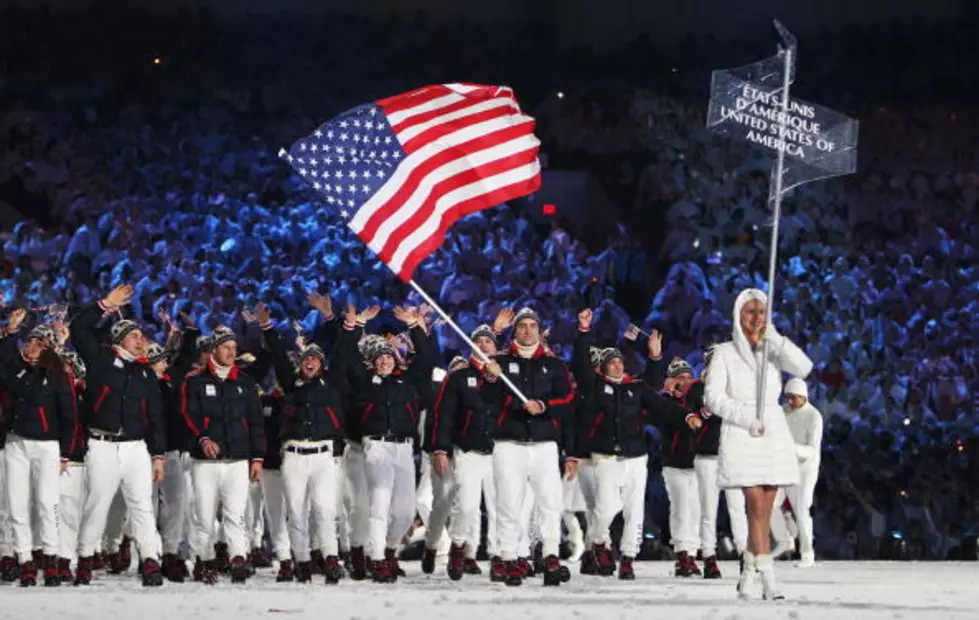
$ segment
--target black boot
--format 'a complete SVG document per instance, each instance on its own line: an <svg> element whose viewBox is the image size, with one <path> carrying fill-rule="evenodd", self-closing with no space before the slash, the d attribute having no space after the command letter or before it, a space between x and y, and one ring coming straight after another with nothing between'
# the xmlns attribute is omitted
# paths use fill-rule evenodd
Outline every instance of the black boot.
<svg viewBox="0 0 979 620"><path fill-rule="evenodd" d="M57 557L52 555L53 556L44 556L44 566L43 570L44 574L44 583L46 587L56 587L61 585L61 581L58 569L58 562Z"/></svg>
<svg viewBox="0 0 979 620"><path fill-rule="evenodd" d="M456 581L460 580L464 573L464 546L453 544L450 549L449 559L447 567L447 573L451 580Z"/></svg>
<svg viewBox="0 0 979 620"><path fill-rule="evenodd" d="M292 560L281 560L279 566L279 570L277 576L276 581L282 583L294 581L294 572Z"/></svg>
<svg viewBox="0 0 979 620"><path fill-rule="evenodd" d="M350 566L349 573L351 578L355 581L360 581L366 579L368 566L363 547L352 547L350 554Z"/></svg>
<svg viewBox="0 0 979 620"><path fill-rule="evenodd" d="M147 558L142 563L142 583L144 587L158 587L163 585L164 579L159 562L153 558Z"/></svg>
<svg viewBox="0 0 979 620"><path fill-rule="evenodd" d="M20 564L20 585L23 587L37 586L37 566L33 560L28 561Z"/></svg>
<svg viewBox="0 0 979 620"><path fill-rule="evenodd" d="M343 575L343 570L340 564L340 559L336 556L327 556L324 561L324 567L325 583L331 585L339 583Z"/></svg>

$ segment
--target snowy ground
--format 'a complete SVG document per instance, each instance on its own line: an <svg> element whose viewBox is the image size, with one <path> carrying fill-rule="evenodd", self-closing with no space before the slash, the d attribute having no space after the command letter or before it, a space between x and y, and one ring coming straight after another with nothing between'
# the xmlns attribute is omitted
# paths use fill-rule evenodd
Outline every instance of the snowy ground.
<svg viewBox="0 0 979 620"><path fill-rule="evenodd" d="M403 565L409 575L393 586L346 580L330 588L318 581L306 585L274 583L274 570L263 570L244 587L224 581L216 586L166 584L160 589L143 589L135 577L110 577L100 574L91 587L22 588L10 583L0 586L0 620L34 620L52 618L59 620L212 620L287 617L291 619L342 620L500 620L509 619L546 620L605 619L679 620L860 619L954 620L979 617L979 564L827 563L801 570L780 562L778 574L788 601L783 603L739 602L734 593L736 564L722 565L727 577L721 581L674 580L668 563L637 563L638 580L630 583L606 578L579 576L574 565L572 581L557 588L544 588L536 578L515 589L490 583L487 576L469 577L460 582L449 582L441 565L434 576L421 575L417 561Z"/></svg>

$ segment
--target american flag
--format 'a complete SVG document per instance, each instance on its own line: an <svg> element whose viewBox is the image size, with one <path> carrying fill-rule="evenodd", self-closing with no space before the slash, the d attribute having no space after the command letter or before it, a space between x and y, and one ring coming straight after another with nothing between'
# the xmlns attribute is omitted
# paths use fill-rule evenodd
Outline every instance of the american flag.
<svg viewBox="0 0 979 620"><path fill-rule="evenodd" d="M523 114L510 87L464 84L446 84L425 87L354 108L330 120L280 154L307 181L366 244L403 281L409 282L417 265L440 246L449 227L462 216L535 192L540 186L539 141L534 134L534 119Z"/></svg>

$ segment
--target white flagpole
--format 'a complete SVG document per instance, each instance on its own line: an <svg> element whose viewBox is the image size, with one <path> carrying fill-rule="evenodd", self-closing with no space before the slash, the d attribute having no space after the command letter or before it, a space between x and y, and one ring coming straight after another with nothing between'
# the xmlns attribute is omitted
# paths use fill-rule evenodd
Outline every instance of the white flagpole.
<svg viewBox="0 0 979 620"><path fill-rule="evenodd" d="M471 340L468 336L437 303L412 279L409 284L446 322L471 348L473 353L485 364L491 361ZM505 374L501 374L500 378L514 393L525 405L529 400L512 382Z"/></svg>
<svg viewBox="0 0 979 620"><path fill-rule="evenodd" d="M766 311L766 330L772 323L775 295L775 285L780 215L782 195L785 153L784 149L779 149L772 174L770 199L773 203L772 216L772 226L768 272L768 283ZM784 62L783 79L781 98L781 116L779 126L781 134L780 138L784 139L785 121L788 109L794 47L788 45L782 50ZM768 342L764 340L762 364L759 369L758 390L756 402L756 412L758 421L764 426L765 396L767 385L769 350Z"/></svg>

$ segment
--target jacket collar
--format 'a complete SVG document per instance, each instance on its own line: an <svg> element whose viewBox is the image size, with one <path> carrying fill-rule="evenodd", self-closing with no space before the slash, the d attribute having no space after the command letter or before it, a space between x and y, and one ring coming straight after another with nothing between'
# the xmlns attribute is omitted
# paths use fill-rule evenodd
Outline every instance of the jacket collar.
<svg viewBox="0 0 979 620"><path fill-rule="evenodd" d="M231 380L237 380L239 373L239 367L236 365L232 365L226 379ZM209 358L207 364L208 371L216 378L220 378L216 370L215 365L213 359Z"/></svg>

